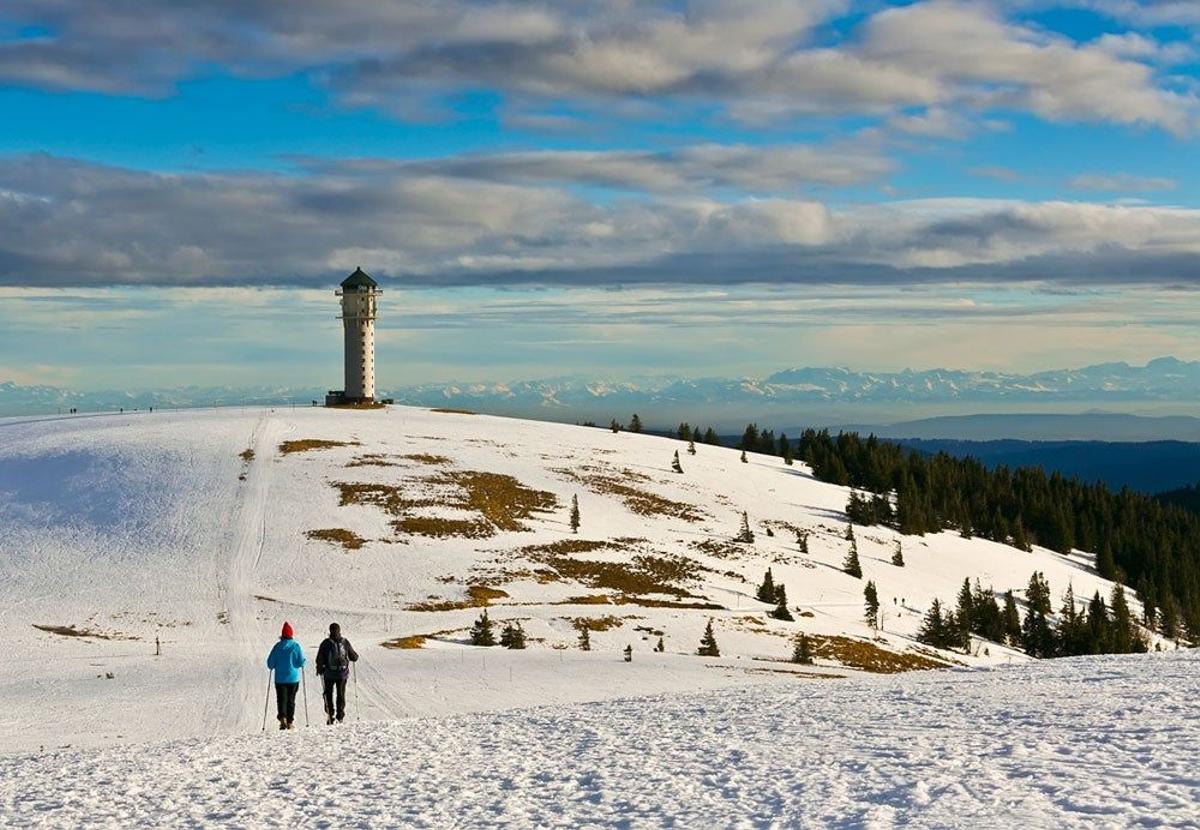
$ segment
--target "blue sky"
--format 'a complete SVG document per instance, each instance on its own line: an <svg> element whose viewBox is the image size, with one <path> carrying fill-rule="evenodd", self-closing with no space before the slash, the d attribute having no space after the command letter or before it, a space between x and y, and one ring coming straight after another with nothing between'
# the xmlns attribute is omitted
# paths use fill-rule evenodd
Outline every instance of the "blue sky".
<svg viewBox="0 0 1200 830"><path fill-rule="evenodd" d="M882 369L939 365L1026 370L1169 353L1194 359L1200 253L1200 4L1170 0L1017 0L1013 2L834 0L531 3L494 1L297 3L117 0L97 8L61 0L12 0L0 7L0 379L92 387L218 383L337 383L338 341L330 288L358 264L385 285L379 371L385 384L524 378L573 374L765 374L785 366L833 364Z"/></svg>

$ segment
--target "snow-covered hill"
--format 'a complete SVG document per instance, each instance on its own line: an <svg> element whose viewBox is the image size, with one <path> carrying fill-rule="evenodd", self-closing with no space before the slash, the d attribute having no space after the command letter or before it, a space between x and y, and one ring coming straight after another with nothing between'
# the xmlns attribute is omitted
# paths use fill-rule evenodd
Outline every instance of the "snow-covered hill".
<svg viewBox="0 0 1200 830"><path fill-rule="evenodd" d="M763 688L711 691L453 717L158 744L133 753L123 749L54 751L32 756L0 758L0 824L47 827L446 827L1014 828L1196 827L1200 800L1200 733L1192 710L1200 685L1194 652L1132 657L1077 658L979 671L932 672L830 681L794 681ZM636 668L607 656L606 671L619 676ZM500 663L520 663L521 655L509 652Z"/></svg>
<svg viewBox="0 0 1200 830"><path fill-rule="evenodd" d="M844 574L847 490L815 481L802 466L703 445L691 456L680 441L606 430L396 407L383 410L255 409L0 420L0 620L8 636L0 682L0 746L7 752L258 731L268 678L263 659L286 618L311 656L329 621L337 620L361 652L355 712L368 721L753 684L795 683L798 675L825 677L939 665L1023 662L1025 656L995 644L979 644L974 655L934 652L912 639L932 599L952 602L964 578L1020 595L1033 571L1044 571L1058 599L1070 582L1081 601L1112 587L1088 569L1089 556L1016 549L952 534L902 539L905 568L890 564L898 535L879 528L857 530L864 581ZM484 606L494 621L520 620L531 642L527 652L504 653L467 646L467 631ZM753 594L767 567L786 588L795 622L774 621ZM878 584L885 630L876 634L862 622L865 578ZM813 668L786 663L799 631L811 635L818 654ZM694 656L709 619L721 650L719 659ZM753 545L733 541L745 510L757 536ZM567 522L572 495L579 499L582 523L576 535ZM593 652L577 650L582 627L589 628ZM631 665L613 659L627 645L634 649ZM807 555L798 551L797 530L809 533ZM678 449L684 472L671 472ZM319 709L314 683L308 707Z"/></svg>

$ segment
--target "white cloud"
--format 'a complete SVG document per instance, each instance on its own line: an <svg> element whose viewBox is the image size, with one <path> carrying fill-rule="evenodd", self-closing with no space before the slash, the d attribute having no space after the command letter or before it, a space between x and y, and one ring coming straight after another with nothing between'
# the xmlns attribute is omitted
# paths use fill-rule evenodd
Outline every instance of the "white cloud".
<svg viewBox="0 0 1200 830"><path fill-rule="evenodd" d="M1074 176L1068 180L1067 186L1075 190L1125 193L1130 192L1154 192L1175 190L1179 183L1174 179L1166 177L1139 176L1123 173L1085 173Z"/></svg>

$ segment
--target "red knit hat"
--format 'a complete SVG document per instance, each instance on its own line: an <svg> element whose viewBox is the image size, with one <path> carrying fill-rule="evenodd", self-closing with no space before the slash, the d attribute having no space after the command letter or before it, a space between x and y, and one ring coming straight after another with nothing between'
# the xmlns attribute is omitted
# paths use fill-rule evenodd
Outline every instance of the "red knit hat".
<svg viewBox="0 0 1200 830"><path fill-rule="evenodd" d="M293 628L290 622L285 621L282 626L281 637L285 639L291 639L294 633Z"/></svg>

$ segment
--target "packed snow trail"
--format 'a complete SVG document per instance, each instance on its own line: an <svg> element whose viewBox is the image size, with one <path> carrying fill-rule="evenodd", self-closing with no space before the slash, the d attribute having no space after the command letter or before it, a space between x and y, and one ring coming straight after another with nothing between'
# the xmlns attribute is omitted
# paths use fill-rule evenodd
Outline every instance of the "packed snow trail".
<svg viewBox="0 0 1200 830"><path fill-rule="evenodd" d="M148 747L0 758L0 824L58 827L129 826L588 827L745 827L1100 828L1200 826L1200 727L1192 709L1200 691L1200 660L1193 652L1164 655L1074 659L985 670L949 671L836 681L806 680L787 684L381 724L319 727L294 733L184 741ZM626 666L613 657L612 673Z"/></svg>

